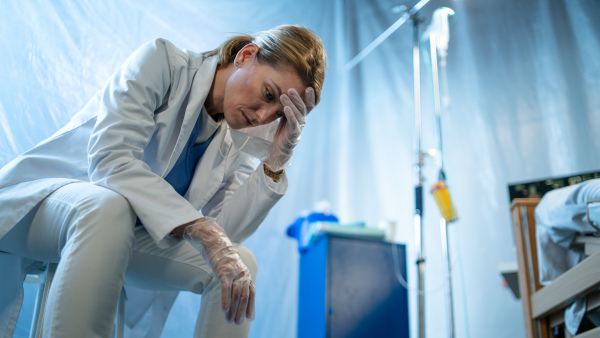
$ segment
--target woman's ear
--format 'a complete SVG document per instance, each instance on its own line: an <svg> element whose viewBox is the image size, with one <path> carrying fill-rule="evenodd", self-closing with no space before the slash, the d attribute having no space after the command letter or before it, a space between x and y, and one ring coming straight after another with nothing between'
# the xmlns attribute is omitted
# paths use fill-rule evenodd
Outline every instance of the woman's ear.
<svg viewBox="0 0 600 338"><path fill-rule="evenodd" d="M252 61L256 56L258 52L259 48L256 44L252 43L250 43L242 48L237 54L235 59L236 65L237 66L241 66L245 63L249 61Z"/></svg>

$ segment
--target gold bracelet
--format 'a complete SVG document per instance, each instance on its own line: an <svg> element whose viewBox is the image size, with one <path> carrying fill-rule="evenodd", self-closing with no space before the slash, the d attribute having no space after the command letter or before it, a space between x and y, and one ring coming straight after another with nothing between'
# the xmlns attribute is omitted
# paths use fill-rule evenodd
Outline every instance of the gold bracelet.
<svg viewBox="0 0 600 338"><path fill-rule="evenodd" d="M282 176L284 171L283 169L276 171L272 171L270 167L268 165L264 164L263 163L264 171L265 175L269 177L275 182L277 183L280 179Z"/></svg>

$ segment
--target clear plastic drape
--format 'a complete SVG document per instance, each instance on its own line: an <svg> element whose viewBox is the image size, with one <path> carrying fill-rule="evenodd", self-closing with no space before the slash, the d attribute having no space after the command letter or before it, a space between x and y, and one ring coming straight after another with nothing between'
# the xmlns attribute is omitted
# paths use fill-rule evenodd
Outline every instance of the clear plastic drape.
<svg viewBox="0 0 600 338"><path fill-rule="evenodd" d="M199 51L210 49L232 33L262 30L287 22L308 25L322 37L329 55L329 68L320 105L310 114L289 173L291 188L254 235L245 242L258 260L257 313L250 337L295 337L297 328L298 258L296 242L285 236L285 229L300 211L312 208L318 200L328 200L342 222L364 221L374 227L382 220L395 220L398 225L396 239L408 244L411 321L411 336L415 334L416 305L412 218L415 152L414 143L412 52L412 25L404 25L353 69L345 72L343 65L400 17L392 8L400 3L389 0L281 1L107 1L63 2L1 1L0 11L0 166L53 133L82 107L132 51L142 43L157 37L167 38L181 48ZM443 6L454 8L456 21L451 27L447 66L451 109L443 112L445 164L450 190L461 219L450 227L457 335L463 337L514 337L523 335L521 305L502 284L497 264L516 260L509 212L508 183L600 169L600 158L595 155L600 146L600 31L600 3L592 1L473 1L432 1L421 11L427 25L434 9ZM439 214L429 193L425 198L426 294L427 336L444 336L445 313ZM163 337L191 336L200 297L181 293L167 322ZM422 66L423 148L435 148L431 76L426 66ZM435 160L426 161L426 186L433 184L437 171ZM22 310L32 312L31 298ZM27 331L28 323L23 323L16 333ZM410 8L416 1L403 2Z"/></svg>
<svg viewBox="0 0 600 338"><path fill-rule="evenodd" d="M449 226L454 292L455 327L457 337L516 337L524 335L521 304L503 284L498 264L517 261L509 210L508 184L512 183L600 170L600 159L596 155L600 140L600 66L598 55L600 45L600 3L587 1L529 1L431 1L423 8L421 33L430 22L432 11L443 6L452 8L456 13L450 29L450 40L447 61L449 108L442 111L444 162L450 190L461 220ZM408 23L391 36L345 76L347 85L340 94L345 100L345 117L340 153L345 154L339 172L345 171L339 190L348 194L338 195L343 219L366 219L371 225L382 219L396 220L400 226L398 239L409 244L409 268L411 323L411 333L416 334L416 271L412 222L416 162L412 70L412 25ZM438 209L429 193L424 200L426 336L445 337L446 306L443 285L443 266ZM399 3L383 1L344 1L346 42L340 51L349 60L400 17L389 10ZM423 149L436 148L436 142L431 71L422 58L421 71L422 83ZM438 166L435 160L425 160L426 189L436 182ZM416 1L407 4L410 8Z"/></svg>

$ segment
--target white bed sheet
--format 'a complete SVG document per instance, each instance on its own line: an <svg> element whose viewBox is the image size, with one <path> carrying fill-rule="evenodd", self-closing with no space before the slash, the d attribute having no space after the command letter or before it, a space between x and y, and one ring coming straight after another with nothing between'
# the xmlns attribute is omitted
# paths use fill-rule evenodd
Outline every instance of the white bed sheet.
<svg viewBox="0 0 600 338"><path fill-rule="evenodd" d="M535 210L538 263L540 283L545 286L587 257L582 247L575 244L575 237L584 234L597 234L600 223L600 203L588 203L600 199L600 179L593 179L574 185L554 190L545 194ZM579 327L585 311L586 300L584 296L565 310L565 324L570 333L574 335Z"/></svg>

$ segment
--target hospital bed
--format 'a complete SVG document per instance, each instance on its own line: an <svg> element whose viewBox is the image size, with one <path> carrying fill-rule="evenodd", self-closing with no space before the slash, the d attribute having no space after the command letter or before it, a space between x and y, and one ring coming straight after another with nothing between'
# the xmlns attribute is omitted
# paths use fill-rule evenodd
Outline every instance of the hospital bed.
<svg viewBox="0 0 600 338"><path fill-rule="evenodd" d="M572 218L580 221L578 225L569 224L571 232L565 232L564 229L546 228L536 223L536 209L540 204L541 198L515 198L511 204L513 226L519 271L519 286L522 302L526 337L575 337L579 338L600 337L600 327L586 326L591 321L585 320L576 335L572 335L567 328L573 328L573 321L579 326L582 316L593 318L595 313L600 311L600 238L592 232L597 231L587 210L592 209L597 213L600 208L600 200L589 199L586 204L579 206L579 215L565 215L564 219ZM559 238L556 234L574 234L577 226L581 227L581 231L574 240L570 240L569 248L560 248L554 244L548 245L548 238ZM537 212L538 223L541 218L547 224L547 216L539 213L548 213L555 215L547 211L549 202L545 202ZM553 263L549 261L555 259L563 263L564 269L553 269ZM563 196L571 192L571 201L563 204L573 203L573 189L563 192ZM555 204L560 205L565 198L561 196ZM590 183L600 187L600 180ZM567 205L568 212L573 211L572 205ZM589 221L589 226L583 225L582 220ZM546 282L553 273L552 282ZM581 215L581 210L585 210L586 215ZM561 219L560 224L569 223ZM556 198L560 193L551 197ZM545 194L544 199L550 198Z"/></svg>

